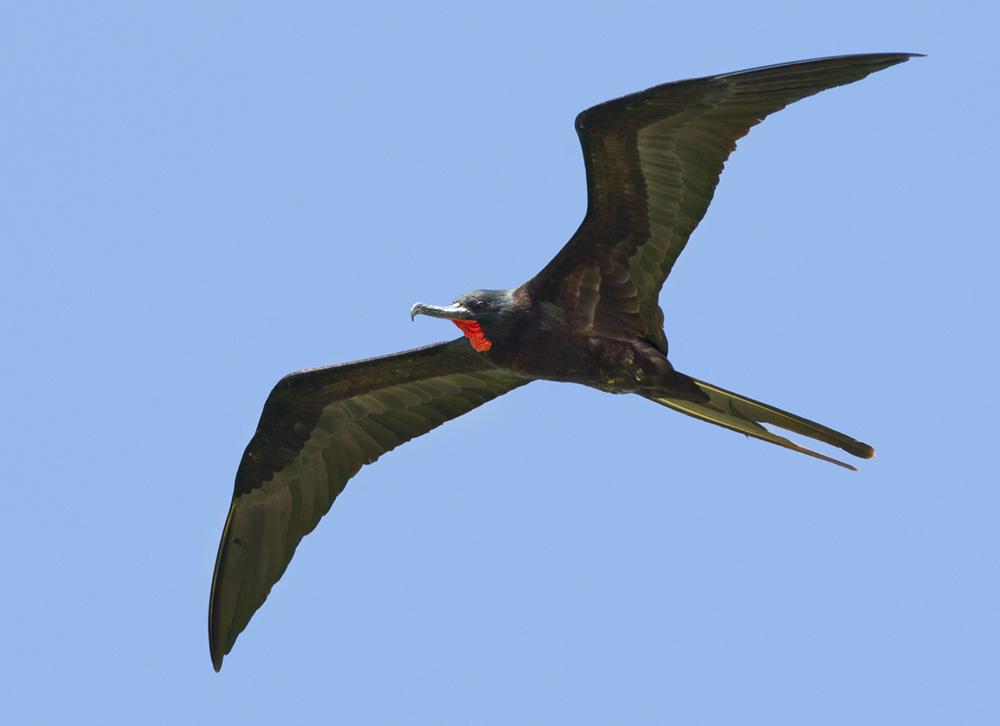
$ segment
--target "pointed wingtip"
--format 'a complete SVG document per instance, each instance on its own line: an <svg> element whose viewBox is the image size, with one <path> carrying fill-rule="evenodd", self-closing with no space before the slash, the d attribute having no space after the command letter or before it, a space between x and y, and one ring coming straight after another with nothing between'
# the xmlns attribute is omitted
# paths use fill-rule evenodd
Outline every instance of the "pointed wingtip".
<svg viewBox="0 0 1000 726"><path fill-rule="evenodd" d="M213 668L216 673L220 672L225 655L220 646L216 642L214 638L214 633L210 632L210 638L209 642L210 656Z"/></svg>
<svg viewBox="0 0 1000 726"><path fill-rule="evenodd" d="M905 62L913 58L923 58L927 55L922 53L908 52L898 53L899 59L897 62L900 63Z"/></svg>

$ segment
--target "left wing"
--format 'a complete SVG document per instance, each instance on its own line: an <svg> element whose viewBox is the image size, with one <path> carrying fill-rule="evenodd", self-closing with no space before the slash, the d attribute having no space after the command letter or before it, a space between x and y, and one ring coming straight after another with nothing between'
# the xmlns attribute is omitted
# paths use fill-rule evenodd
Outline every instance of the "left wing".
<svg viewBox="0 0 1000 726"><path fill-rule="evenodd" d="M397 446L532 380L496 370L462 338L388 356L290 374L276 385L266 400L257 430L247 446L236 475L235 490L220 545L212 583L209 613L209 640L213 666L219 671L225 655L285 570L300 540L315 527L352 476L361 468Z"/></svg>
<svg viewBox="0 0 1000 726"><path fill-rule="evenodd" d="M658 299L663 282L710 203L725 162L740 138L767 116L793 102L829 88L857 81L872 73L908 60L913 54L895 53L842 56L791 63L665 84L592 107L580 113L575 122L585 161L588 195L588 211L579 229L552 261L526 285L533 298L558 304L575 326L611 336L622 333L645 337L665 354L667 346Z"/></svg>

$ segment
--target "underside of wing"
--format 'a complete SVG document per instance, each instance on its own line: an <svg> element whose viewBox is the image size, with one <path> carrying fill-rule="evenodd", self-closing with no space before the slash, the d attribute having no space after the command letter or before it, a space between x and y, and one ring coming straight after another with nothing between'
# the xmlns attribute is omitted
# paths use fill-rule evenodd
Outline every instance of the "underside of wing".
<svg viewBox="0 0 1000 726"><path fill-rule="evenodd" d="M462 339L384 357L291 374L276 384L265 404L257 430L249 443L238 468L233 499L221 541L212 584L209 614L209 639L213 665L217 671L239 635L283 573L301 539L313 529L357 470L399 445L530 381L493 368Z"/></svg>
<svg viewBox="0 0 1000 726"><path fill-rule="evenodd" d="M625 332L646 337L666 354L662 312L658 304L659 292L674 263L709 206L725 162L740 138L767 116L793 102L826 89L849 83L906 60L913 55L897 53L844 56L798 62L670 83L595 106L581 113L576 121L586 167L589 206L584 221L566 246L527 286L535 298L558 304L577 325L587 326L602 334Z"/></svg>

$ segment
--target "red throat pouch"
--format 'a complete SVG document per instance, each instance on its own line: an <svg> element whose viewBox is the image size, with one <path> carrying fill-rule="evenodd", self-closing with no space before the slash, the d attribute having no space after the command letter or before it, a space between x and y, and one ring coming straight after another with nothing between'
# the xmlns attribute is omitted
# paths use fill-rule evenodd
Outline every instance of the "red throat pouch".
<svg viewBox="0 0 1000 726"><path fill-rule="evenodd" d="M493 344L486 336L478 322L474 320L470 320L452 319L451 321L457 326L470 341L473 348L478 352L484 352L490 350Z"/></svg>

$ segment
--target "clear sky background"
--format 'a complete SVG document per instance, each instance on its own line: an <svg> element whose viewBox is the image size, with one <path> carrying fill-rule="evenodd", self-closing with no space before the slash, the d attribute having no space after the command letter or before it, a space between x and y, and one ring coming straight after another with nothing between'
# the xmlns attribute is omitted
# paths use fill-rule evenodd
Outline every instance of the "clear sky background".
<svg viewBox="0 0 1000 726"><path fill-rule="evenodd" d="M367 4L216 2L4 2L0 8L0 307L3 472L0 697L6 723L681 724L994 724L1000 722L1000 485L997 456L997 18L985 3L865 2ZM352 481L215 675L207 653L206 616L210 578L237 463L271 385L287 371L391 352L455 336L450 324L407 316L414 300L445 303L469 288L514 286L536 273L574 231L585 209L584 171L571 121L583 107L664 81L822 55L909 50L930 55L795 105L754 130L732 157L713 204L663 291L671 356L679 369L832 425L875 445L880 455L855 474L677 415L641 399L537 382L395 451Z"/></svg>

